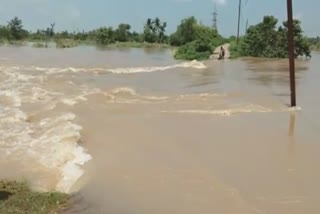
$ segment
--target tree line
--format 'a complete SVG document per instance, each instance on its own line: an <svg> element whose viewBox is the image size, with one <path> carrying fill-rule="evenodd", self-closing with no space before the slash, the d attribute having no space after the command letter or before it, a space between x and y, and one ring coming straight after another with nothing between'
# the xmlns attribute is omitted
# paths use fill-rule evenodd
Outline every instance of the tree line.
<svg viewBox="0 0 320 214"><path fill-rule="evenodd" d="M21 18L15 17L5 25L0 26L0 41L22 41L26 40L33 41L54 41L62 47L67 47L60 41L67 40L78 42L85 41L92 41L99 45L111 45L117 43L124 43L128 42L154 44L163 44L178 47L175 53L175 58L190 60L196 59L200 60L209 58L215 48L227 42L231 42L230 50L232 57L243 56L263 57L276 58L283 58L288 57L287 38L287 23L283 22L281 26L277 27L278 21L274 16L265 16L262 22L249 27L246 33L240 40L239 46L235 41L235 36L228 39L223 38L215 29L202 24L194 17L190 17L183 19L177 27L176 31L169 36L166 31L167 23L157 18L152 19L148 18L144 24L143 32L132 31L130 24L122 23L115 28L109 27L102 27L89 31L84 31L70 32L66 31L58 32L55 31L55 22L45 29L40 29L34 32L28 31L24 29ZM297 57L303 55L310 56L310 50L311 44L315 47L320 48L320 37L308 39L304 36L300 21L294 19L294 30L295 52Z"/></svg>
<svg viewBox="0 0 320 214"><path fill-rule="evenodd" d="M178 59L204 59L209 58L216 46L222 44L223 40L222 36L219 35L217 31L207 26L200 24L195 17L190 17L182 20L176 31L170 35L166 34L167 23L162 21L158 18L148 18L144 25L143 32L139 33L131 30L131 25L124 23L119 24L117 28L107 27L101 27L92 31L70 32L66 31L58 32L55 31L55 23L50 24L48 28L31 32L24 29L21 18L15 17L5 26L0 26L0 40L15 41L25 40L34 41L49 41L54 40L57 44L61 44L61 40L86 41L93 41L99 45L108 45L120 42L131 42L157 44L165 44L178 47L175 57ZM65 47L62 43L61 47Z"/></svg>
<svg viewBox="0 0 320 214"><path fill-rule="evenodd" d="M90 31L77 31L71 32L65 31L59 32L55 32L55 23L50 24L49 28L43 29L38 29L37 31L33 32L25 30L22 23L22 20L17 17L15 17L6 24L8 25L0 25L0 40L5 41L17 41L21 40L40 41L52 40L61 39L71 39L79 41L94 41L100 44L105 45L116 42L125 42L132 41L137 42L160 43L168 43L168 36L166 35L166 31L167 23L162 21L158 18L153 19L149 18L146 22L144 26L144 32L140 33L135 31L131 31L131 26L125 23L121 23L117 28L107 27L101 27L97 29Z"/></svg>

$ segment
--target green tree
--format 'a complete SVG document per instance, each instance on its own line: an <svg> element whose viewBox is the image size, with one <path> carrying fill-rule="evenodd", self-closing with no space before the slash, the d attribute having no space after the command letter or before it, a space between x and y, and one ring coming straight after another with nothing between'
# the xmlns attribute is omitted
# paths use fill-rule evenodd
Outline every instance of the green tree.
<svg viewBox="0 0 320 214"><path fill-rule="evenodd" d="M246 56L260 57L279 58L283 58L288 57L287 35L287 31L288 31L286 22L283 23L283 26L277 27L278 20L272 16L265 16L262 22L254 26L249 27L246 34L243 39L241 43L240 48L231 48L231 50L235 50L239 51L239 55ZM294 19L294 25L293 30L294 34L295 52L296 56L301 56L303 55L310 56L310 46L306 37L304 37L302 29L300 25L300 21Z"/></svg>
<svg viewBox="0 0 320 214"><path fill-rule="evenodd" d="M308 57L311 56L311 52L310 47L311 45L308 39L303 35L303 31L301 27L301 21L297 20L294 20L293 23L293 29L295 48L295 53L296 57L305 55L306 56ZM284 27L286 32L288 31L288 24L286 20L283 24Z"/></svg>
<svg viewBox="0 0 320 214"><path fill-rule="evenodd" d="M173 34L171 35L170 40L170 44L174 46L179 46L187 44L187 43L192 41L195 40L196 29L195 29L198 24L196 19L192 16L181 21L181 24L177 27L177 31Z"/></svg>
<svg viewBox="0 0 320 214"><path fill-rule="evenodd" d="M129 41L130 36L130 32L131 26L128 24L120 24L115 32L115 39L116 41L125 42Z"/></svg>
<svg viewBox="0 0 320 214"><path fill-rule="evenodd" d="M21 40L27 37L28 36L28 32L27 31L23 29L22 20L21 21L18 17L14 17L11 21L8 22L8 28L10 32L12 39L17 40Z"/></svg>
<svg viewBox="0 0 320 214"><path fill-rule="evenodd" d="M278 57L274 55L277 53L274 50L274 45L275 45L278 38L277 37L277 32L276 27L278 20L275 18L271 16L268 16L264 17L263 22L256 25L248 28L246 36L245 35L244 40L242 48L243 53L246 55L258 57Z"/></svg>
<svg viewBox="0 0 320 214"><path fill-rule="evenodd" d="M72 33L71 33L66 30L55 34L55 39L69 39L73 38L73 37Z"/></svg>
<svg viewBox="0 0 320 214"><path fill-rule="evenodd" d="M165 22L162 23L158 17L153 21L154 26L155 27L153 27L156 39L156 42L159 43L163 43L165 39L165 32L167 25L167 23Z"/></svg>
<svg viewBox="0 0 320 214"><path fill-rule="evenodd" d="M162 22L164 23L160 24L159 28L159 32L158 36L159 40L158 42L160 43L164 43L167 37L165 34L167 26L167 23L166 22Z"/></svg>
<svg viewBox="0 0 320 214"><path fill-rule="evenodd" d="M143 42L144 38L144 35L137 33L139 32L133 31L130 36L130 39L135 42Z"/></svg>
<svg viewBox="0 0 320 214"><path fill-rule="evenodd" d="M10 29L9 31L8 27L4 26L0 26L0 39L3 40L9 40L10 38Z"/></svg>
<svg viewBox="0 0 320 214"><path fill-rule="evenodd" d="M200 60L208 59L213 52L214 48L224 43L224 39L220 36L216 30L198 23L194 17L189 17L189 18L182 20L180 25L177 27L177 31L171 35L170 40L170 44L175 46L179 46L179 47L175 55L175 59L182 59L191 60L195 59Z"/></svg>
<svg viewBox="0 0 320 214"><path fill-rule="evenodd" d="M146 23L144 27L144 41L151 43L155 43L156 41L156 37L154 23L152 20L153 19L148 18Z"/></svg>
<svg viewBox="0 0 320 214"><path fill-rule="evenodd" d="M167 23L165 22L161 22L161 21L158 17L153 20L149 18L146 23L144 27L144 39L146 42L153 43L164 43L166 39L165 30L166 32Z"/></svg>
<svg viewBox="0 0 320 214"><path fill-rule="evenodd" d="M49 38L52 38L53 37L55 33L54 29L55 27L55 23L51 23L49 28L47 28L45 34L46 32L46 36Z"/></svg>
<svg viewBox="0 0 320 214"><path fill-rule="evenodd" d="M101 27L103 28L99 28L96 33L96 39L97 43L103 45L107 45L115 42L115 38L113 29L110 27Z"/></svg>

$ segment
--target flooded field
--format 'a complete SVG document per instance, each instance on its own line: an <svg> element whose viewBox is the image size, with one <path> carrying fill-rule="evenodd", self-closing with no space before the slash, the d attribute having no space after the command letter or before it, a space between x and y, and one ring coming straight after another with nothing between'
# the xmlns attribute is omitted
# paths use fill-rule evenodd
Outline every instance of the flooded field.
<svg viewBox="0 0 320 214"><path fill-rule="evenodd" d="M82 46L70 49L34 49L30 47L1 47L0 52L0 179L12 179L27 178L36 190L57 190L69 193L78 192L66 213L155 214L194 214L198 213L259 214L316 214L320 212L320 178L319 161L320 101L318 93L320 89L319 79L320 55L313 52L313 58L307 61L302 59L297 61L297 100L299 107L294 109L288 107L290 99L288 60L251 59L197 62L173 61L172 52L166 49L97 49L93 47Z"/></svg>

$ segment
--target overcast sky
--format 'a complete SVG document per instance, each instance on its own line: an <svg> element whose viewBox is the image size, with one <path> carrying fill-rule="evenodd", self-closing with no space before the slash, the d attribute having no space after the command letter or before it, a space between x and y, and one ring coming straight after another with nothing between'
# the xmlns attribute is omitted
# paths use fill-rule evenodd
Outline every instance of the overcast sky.
<svg viewBox="0 0 320 214"><path fill-rule="evenodd" d="M0 24L6 24L8 20L16 16L22 19L25 27L29 30L34 30L47 27L55 21L57 30L88 30L103 26L116 26L120 23L128 23L132 26L134 30L141 31L143 28L143 24L148 17L160 17L160 19L168 23L168 32L173 32L182 19L189 16L194 16L204 24L211 25L212 15L215 1L217 5L218 15L218 25L219 31L222 35L227 36L236 34L237 18L238 6L239 0L0 0ZM260 21L264 15L274 15L282 22L286 17L286 0L242 0L243 7L243 11L241 19L242 23L242 33L245 28L247 18L250 24L255 24ZM320 15L318 11L320 7L320 0L294 0L294 16L301 19L305 33L312 36L320 35L320 29L318 22Z"/></svg>

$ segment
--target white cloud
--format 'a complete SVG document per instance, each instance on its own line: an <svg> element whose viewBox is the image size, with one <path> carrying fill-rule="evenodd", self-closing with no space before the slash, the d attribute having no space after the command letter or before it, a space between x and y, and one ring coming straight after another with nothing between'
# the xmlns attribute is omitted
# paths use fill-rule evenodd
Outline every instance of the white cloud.
<svg viewBox="0 0 320 214"><path fill-rule="evenodd" d="M220 5L225 5L227 2L227 0L214 0L212 1Z"/></svg>

